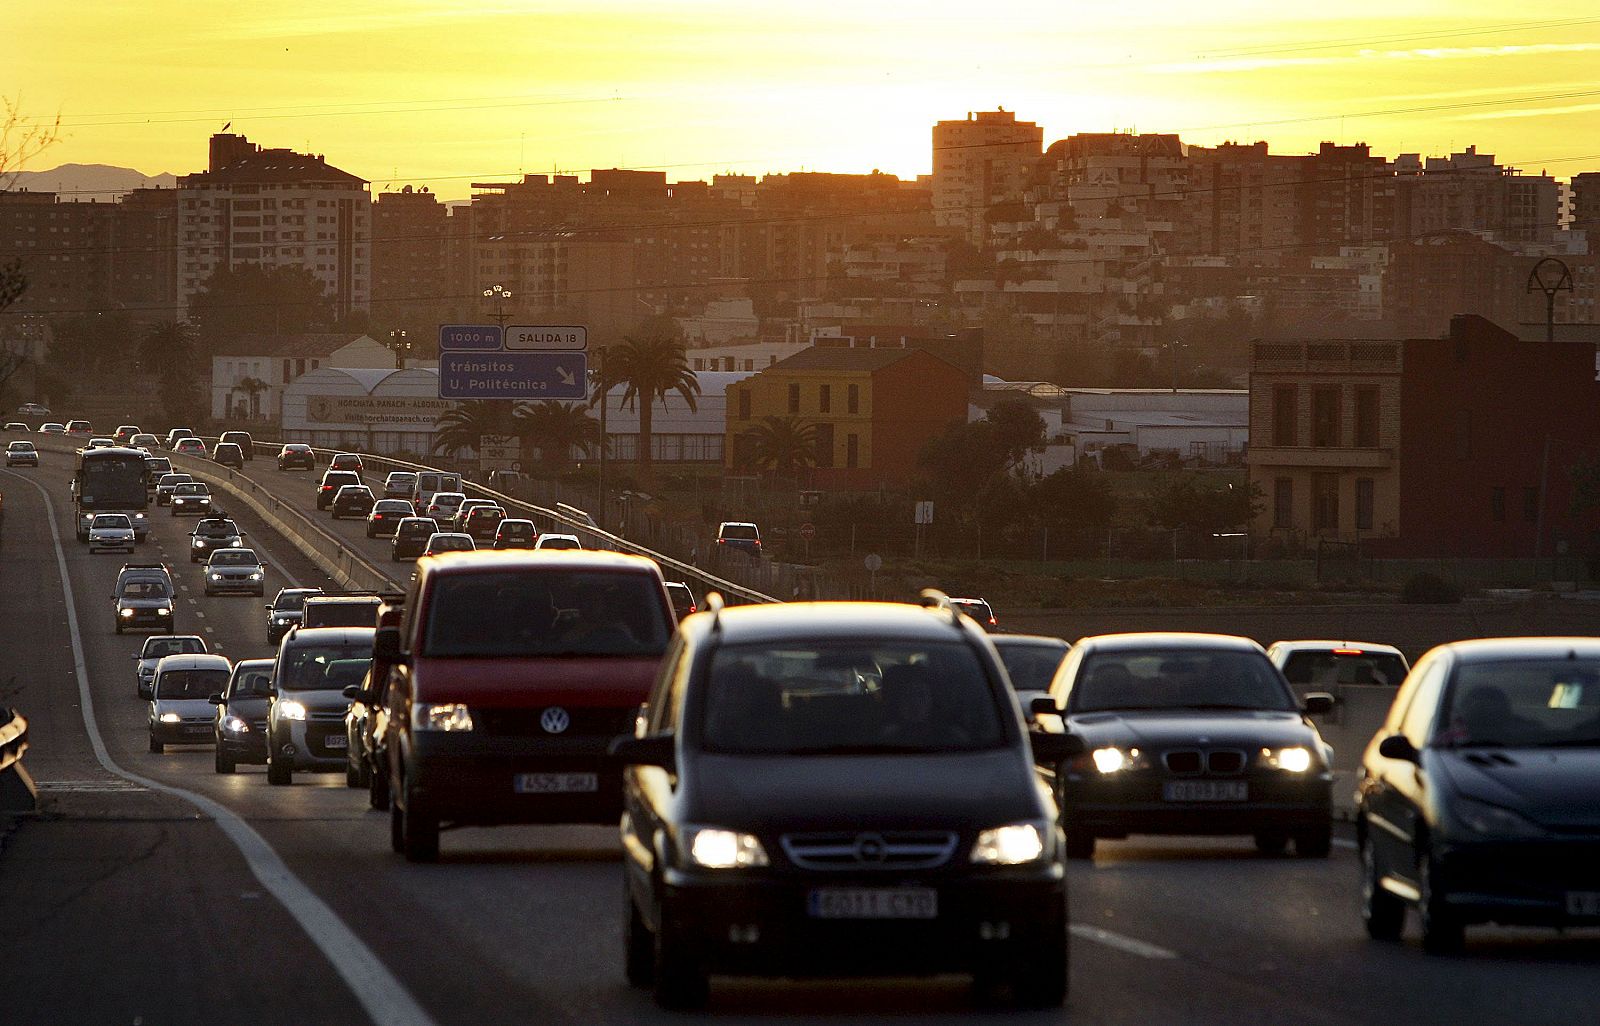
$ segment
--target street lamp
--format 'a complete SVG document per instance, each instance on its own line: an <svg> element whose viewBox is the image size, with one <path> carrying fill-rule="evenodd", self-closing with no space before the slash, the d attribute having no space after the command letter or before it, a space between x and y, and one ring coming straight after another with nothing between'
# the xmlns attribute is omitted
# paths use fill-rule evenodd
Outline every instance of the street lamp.
<svg viewBox="0 0 1600 1026"><path fill-rule="evenodd" d="M1181 340L1175 340L1161 344L1162 348L1171 350L1172 390L1175 394L1178 389L1178 350L1189 348L1189 344Z"/></svg>
<svg viewBox="0 0 1600 1026"><path fill-rule="evenodd" d="M1530 273L1525 290L1530 293L1536 290L1543 292L1546 298L1546 341L1551 344L1554 340L1554 310L1556 293L1563 291L1573 292L1574 285L1570 269L1562 260L1554 257L1545 257L1536 263Z"/></svg>
<svg viewBox="0 0 1600 1026"><path fill-rule="evenodd" d="M512 299L512 292L500 284L496 284L483 290L483 296L496 304L497 310L495 317L499 325L503 329L510 315L506 313L505 304Z"/></svg>
<svg viewBox="0 0 1600 1026"><path fill-rule="evenodd" d="M412 348L412 344L407 337L407 332L403 329L394 329L389 332L389 341L388 346L394 354L397 369L404 369L406 359Z"/></svg>

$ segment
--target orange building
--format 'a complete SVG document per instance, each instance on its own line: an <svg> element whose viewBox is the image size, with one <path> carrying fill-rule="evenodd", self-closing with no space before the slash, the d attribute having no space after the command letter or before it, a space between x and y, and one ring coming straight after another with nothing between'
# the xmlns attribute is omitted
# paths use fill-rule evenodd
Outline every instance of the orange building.
<svg viewBox="0 0 1600 1026"><path fill-rule="evenodd" d="M819 488L863 489L907 483L916 473L918 453L927 440L967 417L969 376L954 364L921 349L814 346L727 387L727 456L730 469L738 468L749 445L741 438L765 417L795 417L816 426L817 451L812 485Z"/></svg>

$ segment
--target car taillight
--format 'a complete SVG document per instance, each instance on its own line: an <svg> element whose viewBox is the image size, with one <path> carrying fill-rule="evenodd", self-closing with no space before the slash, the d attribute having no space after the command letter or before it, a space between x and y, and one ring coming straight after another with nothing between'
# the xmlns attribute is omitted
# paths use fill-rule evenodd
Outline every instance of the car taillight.
<svg viewBox="0 0 1600 1026"><path fill-rule="evenodd" d="M726 544L726 539L718 538L716 543L720 545Z"/></svg>
<svg viewBox="0 0 1600 1026"><path fill-rule="evenodd" d="M692 603L688 609L688 613L692 614L697 611L697 606Z"/></svg>

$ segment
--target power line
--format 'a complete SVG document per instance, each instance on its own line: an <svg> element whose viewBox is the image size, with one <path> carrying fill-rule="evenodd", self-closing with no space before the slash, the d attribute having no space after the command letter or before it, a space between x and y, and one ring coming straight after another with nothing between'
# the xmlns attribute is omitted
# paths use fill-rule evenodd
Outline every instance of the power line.
<svg viewBox="0 0 1600 1026"><path fill-rule="evenodd" d="M1375 37L1349 37L1313 43L1291 44L1268 44L1263 46L1240 48L1199 55L1200 59L1271 55L1343 48L1349 46L1366 46L1436 39L1499 34L1514 31L1541 31L1600 24L1600 18L1586 17L1529 22L1508 23L1471 29L1466 28L1442 31L1409 33Z"/></svg>

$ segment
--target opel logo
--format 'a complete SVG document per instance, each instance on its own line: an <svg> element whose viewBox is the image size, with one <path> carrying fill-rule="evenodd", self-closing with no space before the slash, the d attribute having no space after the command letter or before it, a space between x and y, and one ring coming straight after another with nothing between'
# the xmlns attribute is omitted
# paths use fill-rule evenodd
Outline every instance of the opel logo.
<svg viewBox="0 0 1600 1026"><path fill-rule="evenodd" d="M855 848L855 854L858 861L863 862L883 862L887 856L887 846L883 838L876 834L863 834L856 837Z"/></svg>
<svg viewBox="0 0 1600 1026"><path fill-rule="evenodd" d="M561 707L550 707L543 712L540 719L541 726L547 733L556 734L565 732L571 724L569 713Z"/></svg>

